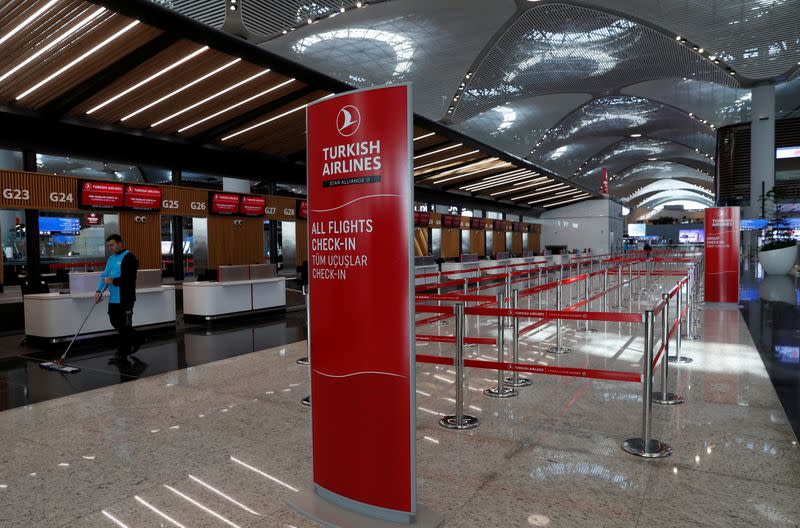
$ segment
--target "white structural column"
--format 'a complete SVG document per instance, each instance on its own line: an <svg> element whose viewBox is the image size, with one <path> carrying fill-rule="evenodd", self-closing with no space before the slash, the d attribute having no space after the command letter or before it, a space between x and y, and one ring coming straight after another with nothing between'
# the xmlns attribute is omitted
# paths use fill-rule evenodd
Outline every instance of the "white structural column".
<svg viewBox="0 0 800 528"><path fill-rule="evenodd" d="M773 188L775 181L775 87L771 83L752 87L751 161L750 196L750 205L742 216L746 218L760 218L762 209L761 197L765 192L769 192Z"/></svg>
<svg viewBox="0 0 800 528"><path fill-rule="evenodd" d="M250 193L251 189L251 182L247 180L235 178L223 177L223 191L227 192L242 193Z"/></svg>

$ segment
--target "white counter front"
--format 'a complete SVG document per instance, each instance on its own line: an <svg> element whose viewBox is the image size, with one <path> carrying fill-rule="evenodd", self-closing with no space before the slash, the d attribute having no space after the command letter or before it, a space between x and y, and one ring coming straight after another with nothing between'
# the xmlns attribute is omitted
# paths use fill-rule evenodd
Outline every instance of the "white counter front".
<svg viewBox="0 0 800 528"><path fill-rule="evenodd" d="M416 266L414 269L415 276L419 275L438 274L439 272L439 265L425 265L423 266ZM437 276L433 276L431 277L415 278L415 285L431 284L435 284L439 281Z"/></svg>
<svg viewBox="0 0 800 528"><path fill-rule="evenodd" d="M200 317L206 319L211 319L221 316L251 311L285 307L286 303L285 277L264 279L223 282L207 282L203 281L184 283L183 290L184 315L190 317Z"/></svg>
<svg viewBox="0 0 800 528"><path fill-rule="evenodd" d="M78 329L94 301L94 292L90 293L64 294L56 293L24 295L25 334L29 336L54 340L67 337L71 338ZM134 327L139 327L176 322L175 286L168 285L155 288L136 289L136 302L134 308L133 323ZM89 334L114 330L108 319L108 292L102 302L95 307L81 332L81 336Z"/></svg>
<svg viewBox="0 0 800 528"><path fill-rule="evenodd" d="M475 262L468 262L464 263L458 262L446 262L442 263L442 272L464 271L466 273L451 273L443 277L443 281L467 278L473 278L480 277L480 265L479 260Z"/></svg>

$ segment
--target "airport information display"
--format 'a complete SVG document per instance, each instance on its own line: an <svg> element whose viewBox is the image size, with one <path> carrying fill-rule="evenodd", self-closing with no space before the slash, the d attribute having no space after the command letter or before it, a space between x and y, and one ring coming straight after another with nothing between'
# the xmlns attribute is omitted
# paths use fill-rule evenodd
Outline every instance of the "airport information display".
<svg viewBox="0 0 800 528"><path fill-rule="evenodd" d="M414 458L415 412L413 407L415 384L413 289L413 196L412 189L410 87L402 85L344 93L308 106L307 115L310 339L314 492L335 504L384 518L409 519L416 510Z"/></svg>
<svg viewBox="0 0 800 528"><path fill-rule="evenodd" d="M160 211L161 207L161 188L156 186L125 185L125 196L124 203L126 208L138 210Z"/></svg>
<svg viewBox="0 0 800 528"><path fill-rule="evenodd" d="M122 208L124 204L124 194L125 186L119 183L88 181L82 181L79 204L81 208L98 209L113 209Z"/></svg>

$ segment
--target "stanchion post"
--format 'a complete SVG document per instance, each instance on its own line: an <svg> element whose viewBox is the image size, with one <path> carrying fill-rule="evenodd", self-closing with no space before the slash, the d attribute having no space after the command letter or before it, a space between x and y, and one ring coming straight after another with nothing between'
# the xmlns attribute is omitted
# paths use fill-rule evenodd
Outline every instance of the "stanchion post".
<svg viewBox="0 0 800 528"><path fill-rule="evenodd" d="M519 318L515 316L513 319L513 330L512 361L515 365L519 363ZM512 387L519 387L531 385L532 381L528 378L520 376L518 371L514 370L512 376L505 378L505 382ZM518 291L514 291L512 299L512 309L517 310L519 306L519 298Z"/></svg>
<svg viewBox="0 0 800 528"><path fill-rule="evenodd" d="M516 390L505 386L505 377L503 369L498 369L497 387L485 389L484 394L493 397L503 398L515 396L518 394ZM498 359L498 363L504 363L505 317L499 314L497 322L498 334L497 339ZM497 304L498 308L503 308L504 293L499 293L497 296Z"/></svg>
<svg viewBox="0 0 800 528"><path fill-rule="evenodd" d="M608 297L607 293L608 287L608 268L603 269L603 291L604 293L602 297L603 301L603 311L608 311Z"/></svg>
<svg viewBox="0 0 800 528"><path fill-rule="evenodd" d="M682 284L679 282L680 286L677 295L677 317L680 318L680 324L675 337L675 355L669 357L669 362L680 363L689 363L693 361L693 359L682 355L682 337L681 330L685 323L685 318L682 317L683 305L682 293L685 286L688 286L688 281Z"/></svg>
<svg viewBox="0 0 800 528"><path fill-rule="evenodd" d="M664 303L662 314L662 343L664 348L661 360L661 391L653 394L653 402L664 405L670 405L679 404L684 402L683 398L673 393L669 392L669 340L670 322L669 309L670 305L669 298L669 294L665 293L661 295Z"/></svg>
<svg viewBox="0 0 800 528"><path fill-rule="evenodd" d="M433 325L438 326L444 326L448 324L448 322L446 319L442 319L433 323ZM443 272L439 271L438 280L437 284L441 284L442 280L442 273ZM441 286L437 286L437 295L441 295ZM442 306L442 302L440 298L437 302L437 306L440 307Z"/></svg>
<svg viewBox="0 0 800 528"><path fill-rule="evenodd" d="M306 356L300 358L295 362L299 365L303 365L306 366L310 365L310 305L308 301L308 291L305 285L302 288L302 292L305 299L306 309L306 316L307 346L307 352ZM310 404L310 398L309 400L309 406Z"/></svg>
<svg viewBox="0 0 800 528"><path fill-rule="evenodd" d="M584 300L586 301L585 310L583 311L590 312L590 304L589 300L590 296L590 283L591 277L588 275L584 281ZM589 333L595 333L598 331L590 327L590 323L588 319L586 319L584 327L584 332Z"/></svg>
<svg viewBox="0 0 800 528"><path fill-rule="evenodd" d="M660 441L652 438L652 394L653 390L652 381L654 350L653 342L654 336L654 315L652 310L646 310L644 321L644 351L642 375L642 401L643 405L642 414L642 433L641 438L634 438L626 440L622 445L623 450L632 455L648 458L661 458L671 455L672 451L671 447Z"/></svg>
<svg viewBox="0 0 800 528"><path fill-rule="evenodd" d="M441 426L450 429L456 429L460 430L473 428L478 426L480 422L476 417L463 414L464 402L464 339L465 317L464 304L458 303L454 305L455 325L455 362L456 376L455 387L456 391L455 414L442 417L439 422Z"/></svg>
<svg viewBox="0 0 800 528"><path fill-rule="evenodd" d="M562 346L562 320L559 318L556 319L556 342L555 346L551 347L546 350L547 353L558 354L564 354L570 352L570 349ZM561 311L562 286L559 282L556 289L556 310Z"/></svg>

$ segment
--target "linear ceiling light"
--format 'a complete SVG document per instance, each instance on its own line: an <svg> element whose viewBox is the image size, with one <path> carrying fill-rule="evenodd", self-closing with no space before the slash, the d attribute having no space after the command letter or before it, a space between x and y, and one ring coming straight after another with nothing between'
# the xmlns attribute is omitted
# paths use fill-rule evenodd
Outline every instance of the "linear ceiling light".
<svg viewBox="0 0 800 528"><path fill-rule="evenodd" d="M191 124L179 129L178 132L181 133L204 122L217 117L227 112L265 95L271 92L279 89L295 81L295 79L291 79L272 87L246 99L219 111Z"/></svg>
<svg viewBox="0 0 800 528"><path fill-rule="evenodd" d="M78 57L42 80L19 95L14 99L20 100L48 83L76 65L82 63L86 58L95 53L115 40L127 32L140 23L138 20L132 22L100 43Z"/></svg>
<svg viewBox="0 0 800 528"><path fill-rule="evenodd" d="M545 187L541 187L535 192L522 195L516 196L509 198L512 200L518 200L540 195L545 194L552 193L553 191L567 187L567 184L559 183L560 184L550 185Z"/></svg>
<svg viewBox="0 0 800 528"><path fill-rule="evenodd" d="M106 11L106 8L101 7L85 18L66 32L50 42L41 49L8 71L0 77L0 82L1 82L42 55L67 38L86 25L100 15Z"/></svg>
<svg viewBox="0 0 800 528"><path fill-rule="evenodd" d="M542 203L550 202L554 200L561 200L567 198L571 198L567 196L562 196L554 195L543 198L541 198L527 203L531 204ZM580 194L587 194L583 191L575 190L575 193Z"/></svg>
<svg viewBox="0 0 800 528"><path fill-rule="evenodd" d="M304 109L309 105L305 104L288 111L253 125L244 129L222 138L222 141L225 141L229 139L237 136L264 125L282 118L295 112Z"/></svg>
<svg viewBox="0 0 800 528"><path fill-rule="evenodd" d="M513 184L515 188L508 189L503 191L499 191L491 194L491 196L497 196L509 193L517 192L523 189L541 185L540 184L548 181L548 177L540 177L532 180L528 180L516 183Z"/></svg>
<svg viewBox="0 0 800 528"><path fill-rule="evenodd" d="M235 59L208 73L188 83L177 89L172 91L158 99L123 117L120 121L125 121L154 106L178 94L212 76L234 65L241 61L240 57Z"/></svg>
<svg viewBox="0 0 800 528"><path fill-rule="evenodd" d="M151 127L155 127L160 125L199 106L219 97L230 91L235 89L264 75L270 71L268 68L232 85L201 100L152 124Z"/></svg>
<svg viewBox="0 0 800 528"><path fill-rule="evenodd" d="M442 152L453 149L464 145L462 143L458 143L453 145L452 145L433 151L422 154L415 156L414 157L415 160Z"/></svg>
<svg viewBox="0 0 800 528"><path fill-rule="evenodd" d="M490 182L481 182L467 189L462 188L463 190L467 190L471 192L482 191L490 188L508 184L512 182L523 180L531 177L530 172L524 172L519 174L499 180L494 180Z"/></svg>
<svg viewBox="0 0 800 528"><path fill-rule="evenodd" d="M466 170L470 171L472 167L486 164L495 161L500 161L496 158L486 158L460 167L456 169L448 169L433 175L426 176L425 179L429 179L434 178L433 183L441 183L452 180L487 171L500 169L512 166L510 163L506 162L496 163L484 168L468 172L458 172Z"/></svg>
<svg viewBox="0 0 800 528"><path fill-rule="evenodd" d="M498 181L505 181L509 177L522 174L528 171L525 169L518 169L510 171L504 172L481 179L479 181L470 183L464 186L460 187L461 190L473 190L473 188L478 188L483 186L488 183L492 183Z"/></svg>
<svg viewBox="0 0 800 528"><path fill-rule="evenodd" d="M458 155L448 158L434 162L423 165L418 167L414 167L415 172L421 169L436 165L443 163L460 158L481 152L478 150L474 150L469 152Z"/></svg>
<svg viewBox="0 0 800 528"><path fill-rule="evenodd" d="M543 207L547 208L574 202L582 200L587 198L590 196L587 194L572 199L560 202L549 204L544 205Z"/></svg>
<svg viewBox="0 0 800 528"><path fill-rule="evenodd" d="M51 0L46 4L39 9L2 37L0 37L0 46L7 40L19 32L40 16L47 10L60 0Z"/></svg>
<svg viewBox="0 0 800 528"><path fill-rule="evenodd" d="M416 137L413 141L416 141L430 137L435 135L435 132L430 132L432 133L428 133L421 136Z"/></svg>
<svg viewBox="0 0 800 528"><path fill-rule="evenodd" d="M133 91L176 68L181 65L208 50L209 46L203 46L197 50L165 67L146 78L87 111L86 114L89 115L106 106Z"/></svg>

